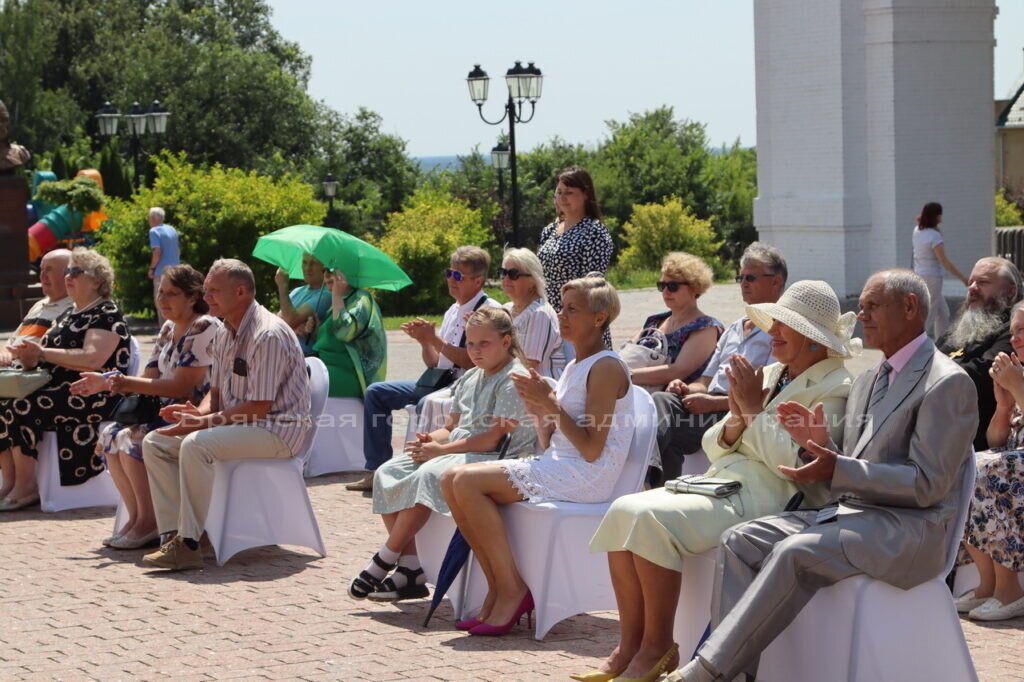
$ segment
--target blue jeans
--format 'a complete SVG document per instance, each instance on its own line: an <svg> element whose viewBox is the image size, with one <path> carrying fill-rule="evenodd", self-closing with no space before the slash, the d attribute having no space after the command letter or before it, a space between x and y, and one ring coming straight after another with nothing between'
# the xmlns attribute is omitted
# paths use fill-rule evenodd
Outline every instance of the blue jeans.
<svg viewBox="0 0 1024 682"><path fill-rule="evenodd" d="M413 402L413 397L416 390L416 381L402 380L403 381L377 382L368 386L363 397L364 413L364 454L367 470L374 471L393 456L392 440L392 411L403 408ZM418 404L417 413L421 410Z"/></svg>

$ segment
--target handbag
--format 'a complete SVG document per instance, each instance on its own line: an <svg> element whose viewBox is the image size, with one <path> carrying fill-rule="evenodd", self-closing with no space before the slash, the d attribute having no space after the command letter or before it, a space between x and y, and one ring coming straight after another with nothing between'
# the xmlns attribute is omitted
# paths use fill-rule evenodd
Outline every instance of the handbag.
<svg viewBox="0 0 1024 682"><path fill-rule="evenodd" d="M110 416L109 420L128 426L149 424L159 419L159 412L161 408L161 402L158 396L136 394L128 394L121 397Z"/></svg>
<svg viewBox="0 0 1024 682"><path fill-rule="evenodd" d="M680 494L698 494L718 498L728 497L738 492L743 485L738 481L701 475L687 474L665 483L664 488L670 492Z"/></svg>
<svg viewBox="0 0 1024 682"><path fill-rule="evenodd" d="M622 361L632 370L649 367L671 364L668 349L668 342L664 333L656 328L648 328L643 330L636 342L630 341L623 344L618 354ZM644 389L651 393L665 390L666 385L639 385Z"/></svg>
<svg viewBox="0 0 1024 682"><path fill-rule="evenodd" d="M12 368L2 368L0 372L0 398L24 398L50 383L51 379L50 373L44 369L25 370Z"/></svg>

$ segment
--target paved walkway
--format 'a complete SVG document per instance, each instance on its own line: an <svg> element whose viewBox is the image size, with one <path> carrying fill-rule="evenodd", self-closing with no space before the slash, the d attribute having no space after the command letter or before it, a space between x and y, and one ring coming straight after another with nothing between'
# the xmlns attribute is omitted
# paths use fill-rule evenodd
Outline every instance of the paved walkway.
<svg viewBox="0 0 1024 682"><path fill-rule="evenodd" d="M452 610L444 603L427 630L420 626L426 605L412 602L397 607L350 601L345 594L348 579L362 567L382 540L382 527L371 513L369 497L345 491L341 484L358 476L352 472L309 480L309 491L329 553L323 560L297 549L270 547L242 552L221 569L211 564L204 570L173 574L144 570L137 562L142 553L100 549L99 542L112 528L112 509L86 509L46 515L36 510L2 515L0 528L0 680L205 680L228 679L383 680L516 680L567 679L567 674L589 670L615 645L617 623L614 612L578 616L556 625L543 642L535 642L524 626L501 638L473 638L451 629ZM981 625L962 621L981 680L1024 680L1024 619L1001 624ZM622 323L615 326L615 338L623 338L660 306L656 291L624 292ZM413 376L420 370L415 344L404 342L399 333L390 335L391 376ZM715 287L706 297L705 311L728 323L741 314L735 285ZM869 353L852 364L855 371L870 366L878 357ZM152 337L143 339L144 348L151 348Z"/></svg>

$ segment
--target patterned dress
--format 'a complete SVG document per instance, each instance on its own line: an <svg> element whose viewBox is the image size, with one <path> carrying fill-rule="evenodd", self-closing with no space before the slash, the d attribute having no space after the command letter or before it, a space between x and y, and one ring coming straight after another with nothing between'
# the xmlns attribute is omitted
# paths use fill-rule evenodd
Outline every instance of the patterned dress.
<svg viewBox="0 0 1024 682"><path fill-rule="evenodd" d="M541 234L537 255L542 265L546 283L547 299L556 312L562 311L561 288L567 282L584 276L591 271L606 273L614 251L613 239L605 226L600 220L586 217L559 236L557 232L557 221L544 228Z"/></svg>
<svg viewBox="0 0 1024 682"><path fill-rule="evenodd" d="M56 431L61 486L77 485L102 472L104 467L101 456L94 452L99 423L107 419L118 401L105 392L91 396L70 395L69 386L80 378L80 372L41 361L38 366L51 372L51 383L24 398L0 401L0 451L19 446L23 454L36 457L38 444L47 429ZM130 336L128 328L116 304L109 300L81 312L65 311L42 338L42 345L47 348L78 349L83 347L86 334L90 329L110 331L119 336L116 348L98 371L103 372L115 370L127 372L130 359Z"/></svg>
<svg viewBox="0 0 1024 682"><path fill-rule="evenodd" d="M509 377L511 373L528 374L519 360L512 360L490 377L479 368L472 368L461 378L454 390L452 412L460 415L459 422L450 434L449 443L489 431L497 418L517 421L518 425L513 430L505 457L514 457L535 452L536 434L525 407ZM440 491L440 479L445 470L457 465L497 459L497 452L480 453L454 453L437 456L422 463L416 463L407 455L394 457L376 470L373 488L373 514L395 513L419 504L446 515L450 511Z"/></svg>
<svg viewBox="0 0 1024 682"><path fill-rule="evenodd" d="M721 337L724 330L724 324L712 317L703 315L665 335L668 347L669 360L671 364L675 362L683 346L690 335L700 330L711 327L716 329L716 338ZM671 316L671 310L649 316L644 324L643 329L657 329ZM701 377L706 368L711 356L709 355L701 366L683 380L688 384ZM653 344L653 340L641 339L640 345L645 345Z"/></svg>
<svg viewBox="0 0 1024 682"><path fill-rule="evenodd" d="M1004 447L976 453L977 480L972 505L965 528L965 541L983 552L1001 565L1015 572L1024 571L1024 468L1024 418L1019 408L1015 408L1007 441ZM958 564L970 563L970 557L962 550Z"/></svg>
<svg viewBox="0 0 1024 682"><path fill-rule="evenodd" d="M195 319L178 342L174 342L174 322L168 321L164 324L153 352L145 368L157 368L161 379L171 378L178 367L202 367L209 368L212 364L212 342L222 324L219 319L205 314ZM125 426L112 422L104 426L99 432L99 445L104 456L109 456L117 452L125 452L135 459L142 461L141 443L144 436L151 430L166 425L162 418L153 423ZM198 405L209 390L209 377L207 372L188 398L194 405ZM161 397L161 405L179 402L180 398Z"/></svg>

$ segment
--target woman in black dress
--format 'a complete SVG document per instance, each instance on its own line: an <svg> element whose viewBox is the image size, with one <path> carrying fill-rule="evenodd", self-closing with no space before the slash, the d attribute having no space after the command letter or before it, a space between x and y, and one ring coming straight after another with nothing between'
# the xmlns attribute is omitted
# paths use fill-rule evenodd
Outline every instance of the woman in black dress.
<svg viewBox="0 0 1024 682"><path fill-rule="evenodd" d="M541 234L537 255L542 264L547 285L548 301L556 311L561 311L561 288L565 283L585 276L592 272L606 274L614 249L612 237L602 221L592 178L586 170L576 165L564 169L557 177L554 201L558 219L544 228Z"/></svg>
<svg viewBox="0 0 1024 682"><path fill-rule="evenodd" d="M23 399L0 400L0 463L4 476L0 512L20 509L39 501L35 475L38 444L47 430L56 430L61 485L78 485L103 471L103 461L94 452L98 424L109 417L117 400L106 393L90 396L72 395L69 388L82 371L128 371L130 356L130 337L127 326L116 304L110 300L113 282L113 271L108 260L96 252L81 247L74 250L64 279L74 306L59 317L38 344L30 341L11 348L11 354L27 369L42 367L51 373L51 382Z"/></svg>

